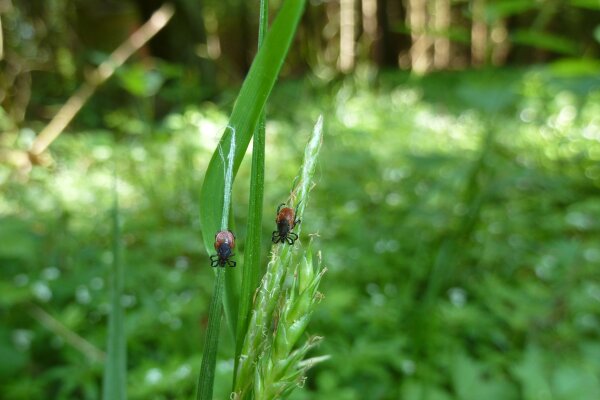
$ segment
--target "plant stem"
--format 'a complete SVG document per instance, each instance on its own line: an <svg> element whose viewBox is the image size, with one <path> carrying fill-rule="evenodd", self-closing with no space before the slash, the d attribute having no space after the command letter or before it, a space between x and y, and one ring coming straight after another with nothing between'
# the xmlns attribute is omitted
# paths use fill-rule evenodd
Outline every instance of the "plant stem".
<svg viewBox="0 0 600 400"><path fill-rule="evenodd" d="M247 329L249 314L254 294L259 284L261 270L260 265L261 243L261 236L264 190L265 148L265 115L264 110L260 117L258 126L253 137L253 147L248 219L246 249L243 271L237 326L236 345L233 381L232 387L235 387L235 382L239 359L244 339ZM268 0L260 0L258 46L260 50L268 25Z"/></svg>
<svg viewBox="0 0 600 400"><path fill-rule="evenodd" d="M103 400L126 400L126 338L124 326L124 312L121 302L124 283L124 269L122 258L121 237L119 211L117 180L116 166L115 165L113 181L113 191L114 203L112 212L113 226L113 260L109 278L111 283L110 294L111 309L109 314L108 329L107 358L105 366L103 382Z"/></svg>
<svg viewBox="0 0 600 400"><path fill-rule="evenodd" d="M207 331L207 335L205 341L205 351L203 356L198 384L198 388L196 398L198 400L212 400L215 371L216 357L219 339L222 310L222 295L224 284L224 278L225 270L219 267L216 274L215 287L209 310L209 319Z"/></svg>

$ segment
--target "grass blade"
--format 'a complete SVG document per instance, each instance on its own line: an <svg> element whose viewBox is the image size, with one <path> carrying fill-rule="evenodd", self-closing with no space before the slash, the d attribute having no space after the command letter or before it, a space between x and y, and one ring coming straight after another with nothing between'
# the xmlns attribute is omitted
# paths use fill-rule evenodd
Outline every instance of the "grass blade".
<svg viewBox="0 0 600 400"><path fill-rule="evenodd" d="M202 361L201 369L199 377L196 400L212 400L214 379L215 373L216 357L219 339L220 325L221 323L222 295L224 284L224 277L225 269L219 268L216 273L215 288L209 310L209 315L207 335L205 341L205 350Z"/></svg>
<svg viewBox="0 0 600 400"><path fill-rule="evenodd" d="M239 357L247 328L248 318L253 296L258 286L261 273L260 263L261 245L261 235L264 189L265 147L265 116L264 111L260 117L258 126L254 133L249 204L245 253L238 315L236 341L236 345L233 386L235 386L235 380ZM268 0L261 0L260 5L258 48L260 49L268 27Z"/></svg>
<svg viewBox="0 0 600 400"><path fill-rule="evenodd" d="M124 282L124 268L122 258L121 236L118 199L116 167L115 167L113 188L114 204L112 212L113 226L113 260L109 278L110 282L110 299L111 307L108 320L108 332L107 355L105 366L103 381L103 400L126 400L126 340L124 326L124 311L121 304Z"/></svg>
<svg viewBox="0 0 600 400"><path fill-rule="evenodd" d="M218 268L216 272L216 279L208 317L208 326L203 355L196 396L197 400L211 400L213 392L215 369L219 338L222 313L223 297L226 270L223 268ZM232 187L233 179L233 162L235 151L235 131L231 137L231 142L227 156L227 161L220 145L217 150L225 166L223 201L222 219L221 220L220 231L227 230L230 216Z"/></svg>

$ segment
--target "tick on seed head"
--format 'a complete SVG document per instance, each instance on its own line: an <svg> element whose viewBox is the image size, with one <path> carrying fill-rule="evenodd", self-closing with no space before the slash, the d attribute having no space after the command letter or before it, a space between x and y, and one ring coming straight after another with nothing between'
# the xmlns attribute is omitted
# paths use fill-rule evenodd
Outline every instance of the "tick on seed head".
<svg viewBox="0 0 600 400"><path fill-rule="evenodd" d="M296 218L297 210L298 205L295 210L288 207L283 203L278 206L276 220L277 230L272 232L272 243L277 243L279 242L284 243L286 242L292 246L299 236L291 230L302 221Z"/></svg>

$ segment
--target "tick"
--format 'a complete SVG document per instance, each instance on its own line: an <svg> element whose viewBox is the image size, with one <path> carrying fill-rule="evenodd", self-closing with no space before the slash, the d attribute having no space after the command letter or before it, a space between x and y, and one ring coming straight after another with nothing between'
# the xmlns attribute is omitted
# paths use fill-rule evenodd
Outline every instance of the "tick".
<svg viewBox="0 0 600 400"><path fill-rule="evenodd" d="M235 238L234 234L230 231L220 231L215 236L215 241L214 246L217 254L210 256L211 264L212 267L218 267L216 266L225 267L226 264L230 267L236 267L236 262L230 259L235 254L231 253L235 246Z"/></svg>
<svg viewBox="0 0 600 400"><path fill-rule="evenodd" d="M288 207L283 203L278 206L276 220L277 230L272 232L272 243L277 243L279 242L284 243L286 242L292 246L299 236L291 230L302 221L296 218L297 210L298 205L295 210Z"/></svg>

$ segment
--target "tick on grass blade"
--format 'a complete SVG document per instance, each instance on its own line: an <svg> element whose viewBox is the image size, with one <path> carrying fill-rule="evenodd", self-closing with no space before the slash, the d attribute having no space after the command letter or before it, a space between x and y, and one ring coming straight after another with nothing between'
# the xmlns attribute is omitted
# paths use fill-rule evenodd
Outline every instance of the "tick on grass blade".
<svg viewBox="0 0 600 400"><path fill-rule="evenodd" d="M225 265L231 267L236 267L236 262L230 259L234 255L232 251L235 246L235 238L234 234L230 231L220 231L215 236L215 241L214 246L218 254L210 256L211 264L212 267L218 267L216 266L225 267Z"/></svg>
<svg viewBox="0 0 600 400"><path fill-rule="evenodd" d="M286 207L284 203L283 203L278 206L276 220L277 227L277 231L273 231L272 238L272 243L277 243L279 242L284 243L286 242L292 246L298 238L298 234L291 232L294 227L302 221L296 218L297 210L298 205L294 211L292 208Z"/></svg>

